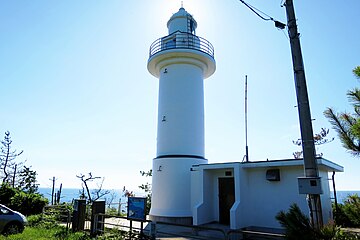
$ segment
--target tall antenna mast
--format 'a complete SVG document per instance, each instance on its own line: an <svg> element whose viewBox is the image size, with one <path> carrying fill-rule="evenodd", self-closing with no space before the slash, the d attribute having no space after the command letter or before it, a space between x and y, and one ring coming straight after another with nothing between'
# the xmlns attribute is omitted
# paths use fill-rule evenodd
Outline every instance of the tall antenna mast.
<svg viewBox="0 0 360 240"><path fill-rule="evenodd" d="M245 154L246 160L247 163L249 160L248 149L247 132L247 75L245 75L245 134L246 150L245 148L246 152Z"/></svg>

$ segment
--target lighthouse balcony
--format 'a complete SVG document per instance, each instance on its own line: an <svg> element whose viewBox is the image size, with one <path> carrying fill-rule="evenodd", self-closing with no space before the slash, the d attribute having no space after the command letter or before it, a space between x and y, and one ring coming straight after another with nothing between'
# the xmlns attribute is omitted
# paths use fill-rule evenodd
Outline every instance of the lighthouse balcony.
<svg viewBox="0 0 360 240"><path fill-rule="evenodd" d="M213 58L214 58L214 49L211 43L205 39L197 36L190 33L180 32L176 32L169 35L158 39L152 43L150 47L149 56L150 58L156 54L160 52L168 50L181 49L187 49L196 50L206 54Z"/></svg>

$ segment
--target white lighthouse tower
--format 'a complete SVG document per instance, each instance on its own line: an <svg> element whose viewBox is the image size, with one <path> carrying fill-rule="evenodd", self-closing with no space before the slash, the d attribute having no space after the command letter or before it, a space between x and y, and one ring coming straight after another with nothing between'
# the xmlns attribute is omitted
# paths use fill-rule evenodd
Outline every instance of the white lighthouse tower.
<svg viewBox="0 0 360 240"><path fill-rule="evenodd" d="M204 39L195 35L197 22L182 6L177 13L173 14L167 24L169 35L156 40L150 47L150 54L147 67L150 73L159 79L158 121L157 142L157 154L153 161L152 192L152 206L150 212L151 220L185 223L191 223L192 219L190 180L192 165L207 164L204 153L204 101L203 80L211 76L215 71L214 51L211 43Z"/></svg>

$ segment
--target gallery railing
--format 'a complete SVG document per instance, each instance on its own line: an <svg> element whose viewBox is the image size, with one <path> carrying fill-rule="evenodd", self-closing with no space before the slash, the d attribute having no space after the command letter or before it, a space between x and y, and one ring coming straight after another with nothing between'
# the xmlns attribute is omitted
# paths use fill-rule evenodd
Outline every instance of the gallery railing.
<svg viewBox="0 0 360 240"><path fill-rule="evenodd" d="M151 44L149 53L149 57L151 57L157 53L167 50L174 49L188 49L197 50L207 54L212 57L214 57L214 49L212 45L209 41L205 39L189 33L177 32L169 35L158 39Z"/></svg>

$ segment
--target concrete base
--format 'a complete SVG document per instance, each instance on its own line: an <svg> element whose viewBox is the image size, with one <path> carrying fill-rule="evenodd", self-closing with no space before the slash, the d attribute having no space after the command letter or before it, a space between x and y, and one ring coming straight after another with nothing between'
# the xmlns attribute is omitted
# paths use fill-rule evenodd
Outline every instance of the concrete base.
<svg viewBox="0 0 360 240"><path fill-rule="evenodd" d="M193 220L192 217L169 217L159 216L149 215L149 220L150 220L154 222L162 222L178 224L187 225L191 225L193 224Z"/></svg>

